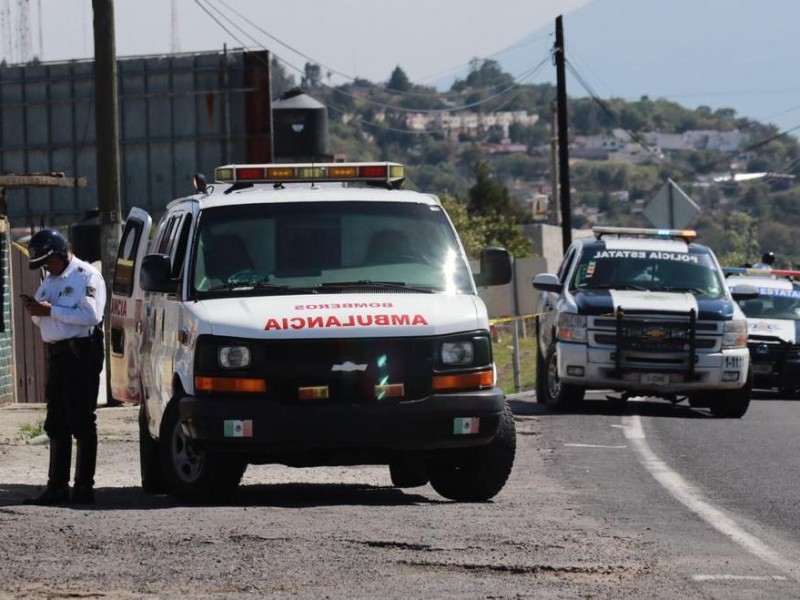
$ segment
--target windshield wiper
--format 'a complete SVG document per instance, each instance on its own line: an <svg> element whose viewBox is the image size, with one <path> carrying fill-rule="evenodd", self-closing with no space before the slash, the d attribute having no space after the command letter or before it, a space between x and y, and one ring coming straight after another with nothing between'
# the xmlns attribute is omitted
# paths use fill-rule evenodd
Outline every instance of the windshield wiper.
<svg viewBox="0 0 800 600"><path fill-rule="evenodd" d="M310 293L308 294L319 293L315 288L301 287L294 287L286 285L277 285L264 281L259 282L252 282L248 283L238 282L224 283L205 290L207 292L211 292L224 290L229 291L244 291L257 289L262 292L281 294Z"/></svg>
<svg viewBox="0 0 800 600"><path fill-rule="evenodd" d="M648 288L635 284L630 283L612 284L604 283L602 284L591 284L579 289L586 291L595 290L625 290L648 291Z"/></svg>
<svg viewBox="0 0 800 600"><path fill-rule="evenodd" d="M707 291L699 288L686 286L665 286L659 289L659 291L678 292L690 292L696 295L711 295Z"/></svg>
<svg viewBox="0 0 800 600"><path fill-rule="evenodd" d="M401 290L410 290L425 293L434 293L434 289L429 287L422 287L410 285L403 282L364 280L356 280L354 281L332 282L321 283L318 287L327 289L336 288L363 287L374 287L382 289Z"/></svg>

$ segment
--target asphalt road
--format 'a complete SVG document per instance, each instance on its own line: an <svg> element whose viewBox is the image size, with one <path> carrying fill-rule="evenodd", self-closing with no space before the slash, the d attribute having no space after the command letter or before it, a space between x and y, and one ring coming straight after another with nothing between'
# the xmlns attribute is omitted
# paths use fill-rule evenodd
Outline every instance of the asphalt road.
<svg viewBox="0 0 800 600"><path fill-rule="evenodd" d="M135 408L103 408L98 411L101 436L95 507L31 507L20 502L38 491L46 473L47 445L25 443L20 427L41 418L41 408L0 407L0 598L479 598L799 598L800 512L796 498L799 402L771 399L754 401L743 420L715 420L703 412L658 401L631 401L622 408L590 401L576 414L551 414L526 393L509 399L517 420L518 456L509 483L491 503L461 504L443 500L429 486L403 490L392 489L384 466L292 470L281 466L250 466L236 500L223 506L183 506L166 496L147 496L139 488Z"/></svg>
<svg viewBox="0 0 800 600"><path fill-rule="evenodd" d="M546 463L549 475L578 494L579 501L591 517L612 519L616 526L647 532L659 549L660 564L712 598L799 598L796 582L800 572L800 500L797 495L800 469L795 458L800 450L800 402L766 398L754 400L743 419L715 419L706 412L651 399L637 399L620 408L604 402L588 401L579 413L542 417L542 436L552 451Z"/></svg>

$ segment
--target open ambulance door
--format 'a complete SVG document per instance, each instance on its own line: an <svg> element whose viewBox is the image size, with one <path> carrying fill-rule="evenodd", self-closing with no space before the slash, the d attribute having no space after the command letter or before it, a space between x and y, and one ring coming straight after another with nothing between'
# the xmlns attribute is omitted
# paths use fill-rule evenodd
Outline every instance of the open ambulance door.
<svg viewBox="0 0 800 600"><path fill-rule="evenodd" d="M139 371L140 363L140 352L143 336L143 292L140 286L140 266L147 249L153 219L144 210L133 207L125 222L118 250L113 279L110 315L111 313L111 348L109 360L111 394L114 401L139 404L142 400Z"/></svg>

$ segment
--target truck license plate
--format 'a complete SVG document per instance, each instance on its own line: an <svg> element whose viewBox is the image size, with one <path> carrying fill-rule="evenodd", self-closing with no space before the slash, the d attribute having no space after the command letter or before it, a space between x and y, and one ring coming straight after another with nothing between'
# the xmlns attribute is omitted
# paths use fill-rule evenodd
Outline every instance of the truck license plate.
<svg viewBox="0 0 800 600"><path fill-rule="evenodd" d="M656 373L642 373L640 381L642 384L655 385L666 385L670 383L670 379L668 374Z"/></svg>
<svg viewBox="0 0 800 600"><path fill-rule="evenodd" d="M770 374L772 371L772 365L768 363L764 363L760 364L755 362L752 366L752 369L755 374Z"/></svg>

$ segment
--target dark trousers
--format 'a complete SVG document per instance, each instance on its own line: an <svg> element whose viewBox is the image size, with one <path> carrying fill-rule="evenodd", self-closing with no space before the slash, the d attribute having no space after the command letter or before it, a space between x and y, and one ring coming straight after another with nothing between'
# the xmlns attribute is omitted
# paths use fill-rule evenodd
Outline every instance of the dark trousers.
<svg viewBox="0 0 800 600"><path fill-rule="evenodd" d="M47 411L44 428L51 441L51 465L48 486L58 488L68 485L71 448L71 438L76 438L78 445L78 456L76 468L76 485L92 486L95 467L97 442L96 414L97 400L104 353L103 332L98 329L92 337L68 340L48 345L48 375L46 387Z"/></svg>

